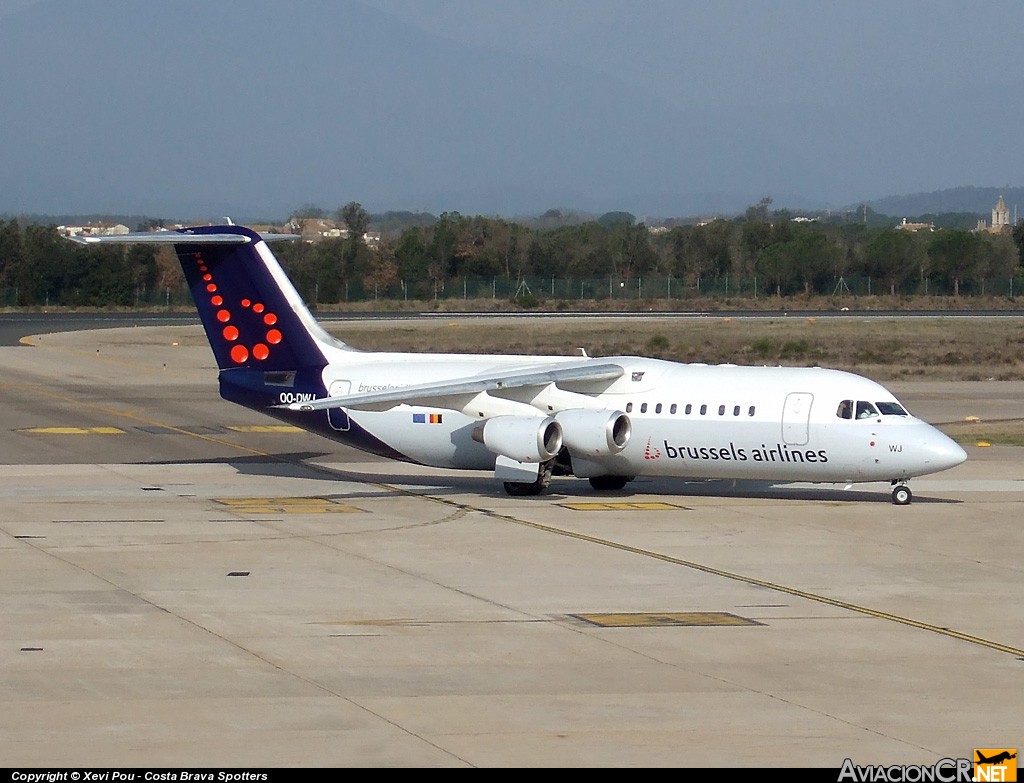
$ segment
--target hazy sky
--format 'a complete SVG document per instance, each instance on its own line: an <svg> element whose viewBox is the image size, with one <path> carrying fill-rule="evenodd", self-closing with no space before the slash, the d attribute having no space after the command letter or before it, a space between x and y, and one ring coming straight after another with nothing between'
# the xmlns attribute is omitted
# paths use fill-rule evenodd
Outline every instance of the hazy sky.
<svg viewBox="0 0 1024 783"><path fill-rule="evenodd" d="M973 3L962 0L862 0L844 3L792 0L520 0L500 4L468 0L362 0L436 34L582 65L623 79L680 102L703 101L711 90L734 101L797 101L852 85L865 90L911 85L956 87L986 79L1006 83L1024 78L1024 48L1019 41L1024 22L1024 3L1014 0Z"/></svg>
<svg viewBox="0 0 1024 783"><path fill-rule="evenodd" d="M550 68L562 94L571 94L575 83L590 101L603 81L626 113L620 135L640 145L670 143L677 123L681 162L670 161L664 146L656 153L679 171L679 192L731 192L742 198L771 194L832 206L891 195L970 185L995 186L1023 184L1019 129L1024 122L1024 48L1019 41L1024 25L1024 2L1009 0L971 3L960 0L859 0L855 3L825 3L815 0L511 0L502 4L475 0L360 0L364 5L473 51L508 53L519 67ZM528 179L483 167L471 139L476 118L470 112L458 117L461 151L450 151L452 180L429 171L439 193L482 193L482 180L527 193ZM622 207L643 210L642 185L611 172L599 183L601 157L586 159L580 150L575 183L568 161L563 172L552 171L550 199L577 192L583 198L613 200L619 189L635 201ZM634 163L654 191L664 194L671 190L635 149L619 155L623 171ZM0 28L21 11L61 0L0 0ZM353 169L350 182L378 198L378 206L408 207L414 204L384 204L398 192L362 186ZM523 144L522 155L542 161L545 128ZM410 178L418 203L437 209L438 197ZM415 70L420 52L395 50L387 55ZM602 109L599 130L613 133L615 105ZM345 198L311 186L308 201ZM176 0L167 0L158 7L172 18ZM643 126L645 105L657 133ZM493 125L481 125L480 135L497 133ZM378 168L382 181L400 176ZM623 89L642 100L626 104ZM34 206L0 204L0 210ZM553 143L565 162L569 154ZM41 61L33 69L52 67Z"/></svg>

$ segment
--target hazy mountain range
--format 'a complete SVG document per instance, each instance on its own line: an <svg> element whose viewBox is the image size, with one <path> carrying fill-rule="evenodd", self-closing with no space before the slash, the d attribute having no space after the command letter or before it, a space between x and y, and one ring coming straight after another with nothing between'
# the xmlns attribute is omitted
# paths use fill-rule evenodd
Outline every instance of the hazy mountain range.
<svg viewBox="0 0 1024 783"><path fill-rule="evenodd" d="M537 214L555 206L596 213L624 209L642 218L735 213L769 195L777 208L846 209L865 202L888 214L928 213L923 193L904 203L879 198L894 191L888 174L908 162L976 174L948 185L1008 179L1020 170L1018 149L1000 150L1001 162L992 163L989 129L1022 127L1024 87L1020 81L946 83L938 97L930 85L852 86L844 93L758 100L717 94L713 84L700 102L660 96L656 79L679 79L679 73L656 74L648 88L567 62L458 41L423 29L356 0L40 0L0 19L0 213L100 213L277 218L308 202L332 209L354 199L369 209L516 215ZM964 195L965 211L987 212L995 201L986 188Z"/></svg>

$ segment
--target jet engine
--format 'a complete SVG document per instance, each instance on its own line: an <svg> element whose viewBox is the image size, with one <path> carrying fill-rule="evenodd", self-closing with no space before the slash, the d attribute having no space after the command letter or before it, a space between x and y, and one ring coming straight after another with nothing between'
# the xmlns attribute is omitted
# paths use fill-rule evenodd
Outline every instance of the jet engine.
<svg viewBox="0 0 1024 783"><path fill-rule="evenodd" d="M489 418L474 430L472 434L473 439L483 444L492 452L523 463L535 463L544 462L554 457L562 447L562 427L553 417L529 417L508 415Z"/></svg>
<svg viewBox="0 0 1024 783"><path fill-rule="evenodd" d="M554 417L562 427L564 445L579 456L606 456L619 453L624 449L631 436L631 423L628 416L620 411L574 409L559 411Z"/></svg>

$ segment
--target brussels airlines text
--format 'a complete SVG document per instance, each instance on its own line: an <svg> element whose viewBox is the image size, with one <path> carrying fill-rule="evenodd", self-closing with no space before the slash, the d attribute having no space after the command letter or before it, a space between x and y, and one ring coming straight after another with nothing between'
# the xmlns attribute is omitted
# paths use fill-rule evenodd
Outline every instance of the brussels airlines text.
<svg viewBox="0 0 1024 783"><path fill-rule="evenodd" d="M666 440L664 444L664 455L668 458L695 461L735 461L739 462L750 461L766 463L828 463L828 452L824 449L801 449L777 443L770 446L763 443L758 447L739 447L731 441L727 446L716 447L673 445Z"/></svg>

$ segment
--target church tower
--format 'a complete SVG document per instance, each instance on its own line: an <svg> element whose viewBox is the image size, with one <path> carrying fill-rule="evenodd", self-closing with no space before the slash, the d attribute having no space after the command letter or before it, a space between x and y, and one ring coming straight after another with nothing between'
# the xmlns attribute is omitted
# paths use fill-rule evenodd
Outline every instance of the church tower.
<svg viewBox="0 0 1024 783"><path fill-rule="evenodd" d="M1011 225L1009 211L1005 202L1003 195L1000 195L996 205L992 211L992 219L991 226L993 230L1000 230L1004 227L1008 227Z"/></svg>

